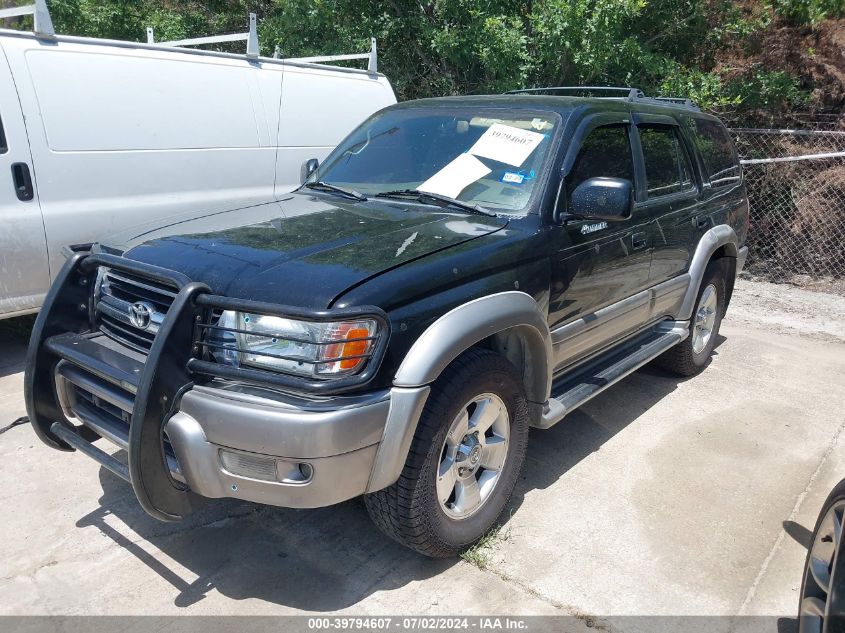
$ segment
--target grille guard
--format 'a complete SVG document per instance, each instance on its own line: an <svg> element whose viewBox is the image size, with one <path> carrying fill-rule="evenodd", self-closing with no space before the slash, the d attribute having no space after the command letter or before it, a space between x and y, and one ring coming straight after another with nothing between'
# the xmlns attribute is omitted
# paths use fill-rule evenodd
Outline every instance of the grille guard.
<svg viewBox="0 0 845 633"><path fill-rule="evenodd" d="M163 430L168 420L177 410L182 394L193 386L193 382L215 376L308 393L339 393L367 383L376 374L390 335L387 318L379 308L370 307L325 311L314 311L212 295L208 285L192 281L180 273L103 253L76 252L70 256L49 291L34 326L27 354L24 389L27 411L34 430L42 441L53 448L66 451L80 450L130 482L141 505L148 514L162 521L176 521L193 512L203 500L171 476L163 447ZM128 473L116 467L117 461L90 444L100 436L86 426L75 427L66 423L54 382L54 369L59 358L47 340L69 334L86 335L94 331L91 285L99 265L177 286L179 290L153 342L137 381L128 439ZM198 344L202 322L207 322L214 309L246 310L315 321L339 320L364 316L378 320L380 327L372 358L362 373L334 380L313 380L256 369L244 369L215 363L204 359L203 346ZM90 363L76 359L85 370L94 371L95 359Z"/></svg>

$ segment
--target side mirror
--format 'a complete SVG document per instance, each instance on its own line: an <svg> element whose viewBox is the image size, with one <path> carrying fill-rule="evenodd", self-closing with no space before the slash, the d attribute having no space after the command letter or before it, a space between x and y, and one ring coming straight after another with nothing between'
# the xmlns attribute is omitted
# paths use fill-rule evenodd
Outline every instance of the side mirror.
<svg viewBox="0 0 845 633"><path fill-rule="evenodd" d="M301 182L300 184L304 184L309 177L319 168L319 162L316 158L312 158L307 160L302 164L300 172L300 176Z"/></svg>
<svg viewBox="0 0 845 633"><path fill-rule="evenodd" d="M618 220L624 220L630 218L633 210L633 186L630 180L617 178L595 177L587 180L578 185L571 195L568 213L581 218L613 221Z"/></svg>

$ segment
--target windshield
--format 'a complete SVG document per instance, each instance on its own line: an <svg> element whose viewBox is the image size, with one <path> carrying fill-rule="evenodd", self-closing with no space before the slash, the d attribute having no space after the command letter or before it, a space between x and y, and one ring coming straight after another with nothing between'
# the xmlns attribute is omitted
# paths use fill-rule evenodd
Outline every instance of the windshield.
<svg viewBox="0 0 845 633"><path fill-rule="evenodd" d="M523 210L528 204L547 157L557 119L553 114L538 114L521 111L485 111L474 108L465 110L403 109L384 112L371 118L342 142L309 179L353 190L368 196L403 190L418 190L449 197L494 211L511 213Z"/></svg>

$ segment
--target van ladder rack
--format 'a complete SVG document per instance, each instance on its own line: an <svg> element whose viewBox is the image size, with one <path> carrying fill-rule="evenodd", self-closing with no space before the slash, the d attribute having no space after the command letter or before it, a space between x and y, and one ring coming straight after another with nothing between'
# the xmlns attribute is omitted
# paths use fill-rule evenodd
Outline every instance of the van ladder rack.
<svg viewBox="0 0 845 633"><path fill-rule="evenodd" d="M152 44L158 44L162 46L187 47L208 44L241 41L247 41L246 57L257 58L259 55L259 50L257 30L257 19L255 13L249 13L249 29L246 33L226 34L222 35L201 37L161 42L156 42L155 40L153 27L147 27L147 43Z"/></svg>
<svg viewBox="0 0 845 633"><path fill-rule="evenodd" d="M156 41L153 27L146 27L147 45L168 48L190 47L211 44L241 41L247 41L245 56L250 59L280 62L319 63L353 60L368 60L367 73L378 74L378 60L376 39L372 37L370 51L362 53L292 58L281 58L280 48L277 46L273 57L260 57L259 43L257 29L257 17L255 13L249 13L249 27L247 32L199 37L168 41ZM4 9L0 9L0 20L20 16L33 15L34 24L33 32L36 37L47 38L55 38L56 34L46 0L33 0L32 4ZM105 43L114 45L119 43L114 41L106 41ZM196 51L213 54L217 51Z"/></svg>
<svg viewBox="0 0 845 633"><path fill-rule="evenodd" d="M33 15L34 24L33 31L36 36L47 37L54 37L55 33L50 14L45 0L35 0L33 4L4 9L0 9L0 19L29 15Z"/></svg>
<svg viewBox="0 0 845 633"><path fill-rule="evenodd" d="M620 99L630 102L636 102L664 106L671 106L693 110L700 111L699 106L690 99L678 97L647 97L641 89L626 87L587 86L558 86L556 87L539 87L507 91L507 95L524 94L540 94L561 95L583 93L598 93L602 95L594 98L607 99ZM604 93L618 93L604 95Z"/></svg>

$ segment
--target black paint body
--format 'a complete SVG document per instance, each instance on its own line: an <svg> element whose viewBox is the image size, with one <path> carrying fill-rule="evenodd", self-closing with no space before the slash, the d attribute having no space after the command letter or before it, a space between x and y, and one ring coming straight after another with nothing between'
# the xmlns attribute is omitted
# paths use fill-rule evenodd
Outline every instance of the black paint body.
<svg viewBox="0 0 845 633"><path fill-rule="evenodd" d="M525 214L490 217L403 201L372 199L363 203L326 193L300 190L274 203L182 221L127 238L115 238L102 247L134 260L177 271L210 287L214 294L315 310L373 305L387 313L391 328L390 341L378 372L366 388L388 386L406 352L424 330L447 311L477 297L517 289L530 295L547 311L550 328L591 313L686 271L701 235L713 225L728 224L736 231L741 245L745 242L748 208L743 183L717 188L704 181L702 162L689 138L683 140L693 164L696 192L647 200L637 139L632 137L636 176L633 214L596 232L581 232L588 220L567 219L559 198L560 186L586 136L595 125L618 124L633 126L641 116L676 120L711 117L689 109L616 100L516 95L422 100L398 105L393 108L485 107L554 112L560 117L552 147L553 156L538 179L540 190Z"/></svg>

